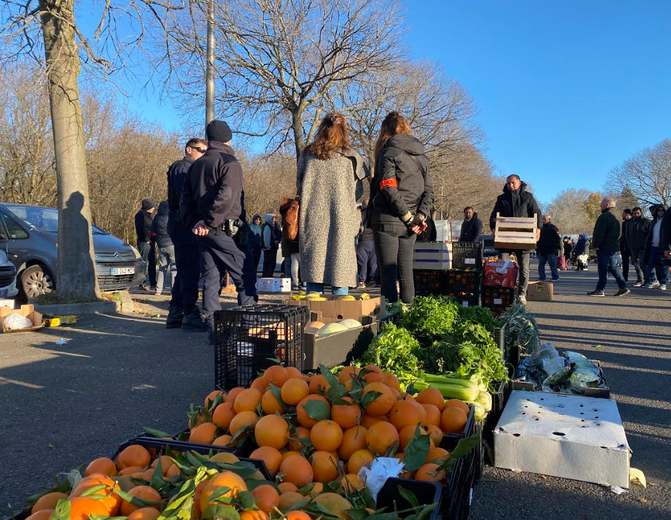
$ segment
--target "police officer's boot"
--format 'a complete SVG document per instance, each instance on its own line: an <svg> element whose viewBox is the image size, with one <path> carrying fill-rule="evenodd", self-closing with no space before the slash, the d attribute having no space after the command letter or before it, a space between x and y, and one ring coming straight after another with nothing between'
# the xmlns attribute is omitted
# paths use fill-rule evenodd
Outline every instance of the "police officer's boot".
<svg viewBox="0 0 671 520"><path fill-rule="evenodd" d="M208 332L208 325L201 315L199 310L196 306L190 314L186 314L182 322L182 329L185 330L199 332Z"/></svg>
<svg viewBox="0 0 671 520"><path fill-rule="evenodd" d="M171 305L169 308L169 312L166 321L166 328L170 329L182 327L182 321L184 317L184 313L181 306L177 306Z"/></svg>

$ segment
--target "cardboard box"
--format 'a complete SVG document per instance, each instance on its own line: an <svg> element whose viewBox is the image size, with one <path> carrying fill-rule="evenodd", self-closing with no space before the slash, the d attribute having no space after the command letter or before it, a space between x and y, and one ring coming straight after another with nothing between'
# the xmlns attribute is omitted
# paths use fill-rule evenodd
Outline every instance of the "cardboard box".
<svg viewBox="0 0 671 520"><path fill-rule="evenodd" d="M452 265L452 244L449 242L416 242L414 246L413 263L413 270L444 270L451 269Z"/></svg>
<svg viewBox="0 0 671 520"><path fill-rule="evenodd" d="M42 324L43 318L41 313L35 311L33 304L22 305L20 309L12 309L9 307L0 307L0 328L3 333L10 332L21 332L34 331L42 328ZM16 330L7 330L5 318L12 314L18 314L31 320L33 326L29 328Z"/></svg>
<svg viewBox="0 0 671 520"><path fill-rule="evenodd" d="M549 282L529 282L527 292L527 300L532 301L552 301L554 293L553 288L553 283Z"/></svg>
<svg viewBox="0 0 671 520"><path fill-rule="evenodd" d="M485 263L483 284L484 286L513 288L516 286L517 280L518 267L513 261L501 261Z"/></svg>
<svg viewBox="0 0 671 520"><path fill-rule="evenodd" d="M385 309L385 302L384 297L372 297L368 300L340 301L336 299L339 297L325 296L327 300L323 301L295 300L291 298L284 301L284 305L298 305L307 306L311 312L316 312L321 314L323 323L329 323L349 318L362 322L368 317L380 315Z"/></svg>
<svg viewBox="0 0 671 520"><path fill-rule="evenodd" d="M537 392L513 391L494 431L495 467L572 479L608 486L629 487L629 470L631 453L616 402L609 399L597 399L588 397Z"/></svg>
<svg viewBox="0 0 671 520"><path fill-rule="evenodd" d="M373 323L344 332L323 337L319 337L314 334L306 333L303 348L304 359L303 364L303 370L318 370L320 363L329 368L344 364L354 359L360 358L371 343L378 331L378 322Z"/></svg>
<svg viewBox="0 0 671 520"><path fill-rule="evenodd" d="M257 292L262 293L291 293L291 278L276 278L257 278Z"/></svg>

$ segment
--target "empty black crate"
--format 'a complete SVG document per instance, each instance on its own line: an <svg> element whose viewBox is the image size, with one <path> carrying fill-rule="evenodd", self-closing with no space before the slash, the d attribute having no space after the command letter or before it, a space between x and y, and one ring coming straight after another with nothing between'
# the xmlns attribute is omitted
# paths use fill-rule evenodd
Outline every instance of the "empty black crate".
<svg viewBox="0 0 671 520"><path fill-rule="evenodd" d="M235 307L215 313L215 388L230 389L237 386L248 387L260 372L279 361L284 366L293 366L302 371L303 355L304 330L309 320L309 308L304 306L282 305L258 305L245 307Z"/></svg>
<svg viewBox="0 0 671 520"><path fill-rule="evenodd" d="M397 510L407 509L413 506L400 494L399 487L412 492L420 505L436 504L435 508L427 518L431 520L437 519L440 513L442 485L437 483L411 480L400 478L388 478L378 494L376 504L378 509L385 508L387 513Z"/></svg>
<svg viewBox="0 0 671 520"><path fill-rule="evenodd" d="M446 271L446 276L445 283L447 293L451 295L462 293L470 293L472 294L479 293L480 289L480 272L473 270L451 269Z"/></svg>
<svg viewBox="0 0 671 520"><path fill-rule="evenodd" d="M456 242L452 244L452 265L454 269L476 269L481 272L483 266L483 259L482 244L479 242Z"/></svg>
<svg viewBox="0 0 671 520"><path fill-rule="evenodd" d="M418 296L427 296L444 294L445 290L445 271L439 270L414 270L413 275L415 290L415 294Z"/></svg>

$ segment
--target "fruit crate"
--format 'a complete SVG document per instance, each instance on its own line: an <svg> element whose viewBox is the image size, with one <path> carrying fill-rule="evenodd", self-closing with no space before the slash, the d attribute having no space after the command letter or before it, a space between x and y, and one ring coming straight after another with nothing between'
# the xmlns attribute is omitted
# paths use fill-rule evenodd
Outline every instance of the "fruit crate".
<svg viewBox="0 0 671 520"><path fill-rule="evenodd" d="M256 305L252 306L230 308L215 313L214 348L214 356L215 388L230 389L237 386L248 387L259 372L280 361L283 366L293 366L302 371L304 358L303 354L304 330L309 320L310 311L308 307L289 305Z"/></svg>
<svg viewBox="0 0 671 520"><path fill-rule="evenodd" d="M413 277L415 289L415 294L418 296L428 296L445 294L445 283L446 271L438 270L423 270L415 269L413 272Z"/></svg>
<svg viewBox="0 0 671 520"><path fill-rule="evenodd" d="M456 293L448 292L448 296L449 296L456 301L456 303L464 307L473 307L480 306L481 301L480 298L480 294L464 293L466 292Z"/></svg>
<svg viewBox="0 0 671 520"><path fill-rule="evenodd" d="M511 391L511 385L509 381L503 382L495 383L497 391L492 396L492 407L484 421L482 428L482 441L484 462L494 467L495 458L493 432L500 418Z"/></svg>
<svg viewBox="0 0 671 520"><path fill-rule="evenodd" d="M483 268L483 248L481 242L456 242L452 244L452 269L476 269L479 273Z"/></svg>
<svg viewBox="0 0 671 520"><path fill-rule="evenodd" d="M497 315L509 309L514 303L516 295L516 289L514 288L503 287L483 286L482 291L482 305L492 310Z"/></svg>
<svg viewBox="0 0 671 520"><path fill-rule="evenodd" d="M387 508L387 512L394 511L394 508L401 510L406 509L413 506L400 494L399 488L402 488L413 493L417 499L418 503L422 505L437 504L426 520L438 520L441 509L441 495L443 490L443 486L437 483L412 480L400 478L388 478L378 494L376 504L378 509Z"/></svg>
<svg viewBox="0 0 671 520"><path fill-rule="evenodd" d="M448 294L465 292L466 293L476 294L480 292L480 274L477 270L455 269L446 270L445 286Z"/></svg>

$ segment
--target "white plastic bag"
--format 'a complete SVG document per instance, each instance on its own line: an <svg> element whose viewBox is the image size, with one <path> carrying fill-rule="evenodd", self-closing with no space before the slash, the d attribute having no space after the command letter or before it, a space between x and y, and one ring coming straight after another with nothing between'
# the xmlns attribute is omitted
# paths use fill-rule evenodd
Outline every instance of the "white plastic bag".
<svg viewBox="0 0 671 520"><path fill-rule="evenodd" d="M377 500L377 495L384 485L388 478L392 478L396 477L402 473L404 466L398 459L389 457L381 457L374 460L371 464L370 469L364 466L358 471L358 477L365 483L366 487L370 490L374 500Z"/></svg>
<svg viewBox="0 0 671 520"><path fill-rule="evenodd" d="M32 327L32 321L28 318L20 315L16 313L13 313L4 318L4 322L7 330L19 330L26 329Z"/></svg>

